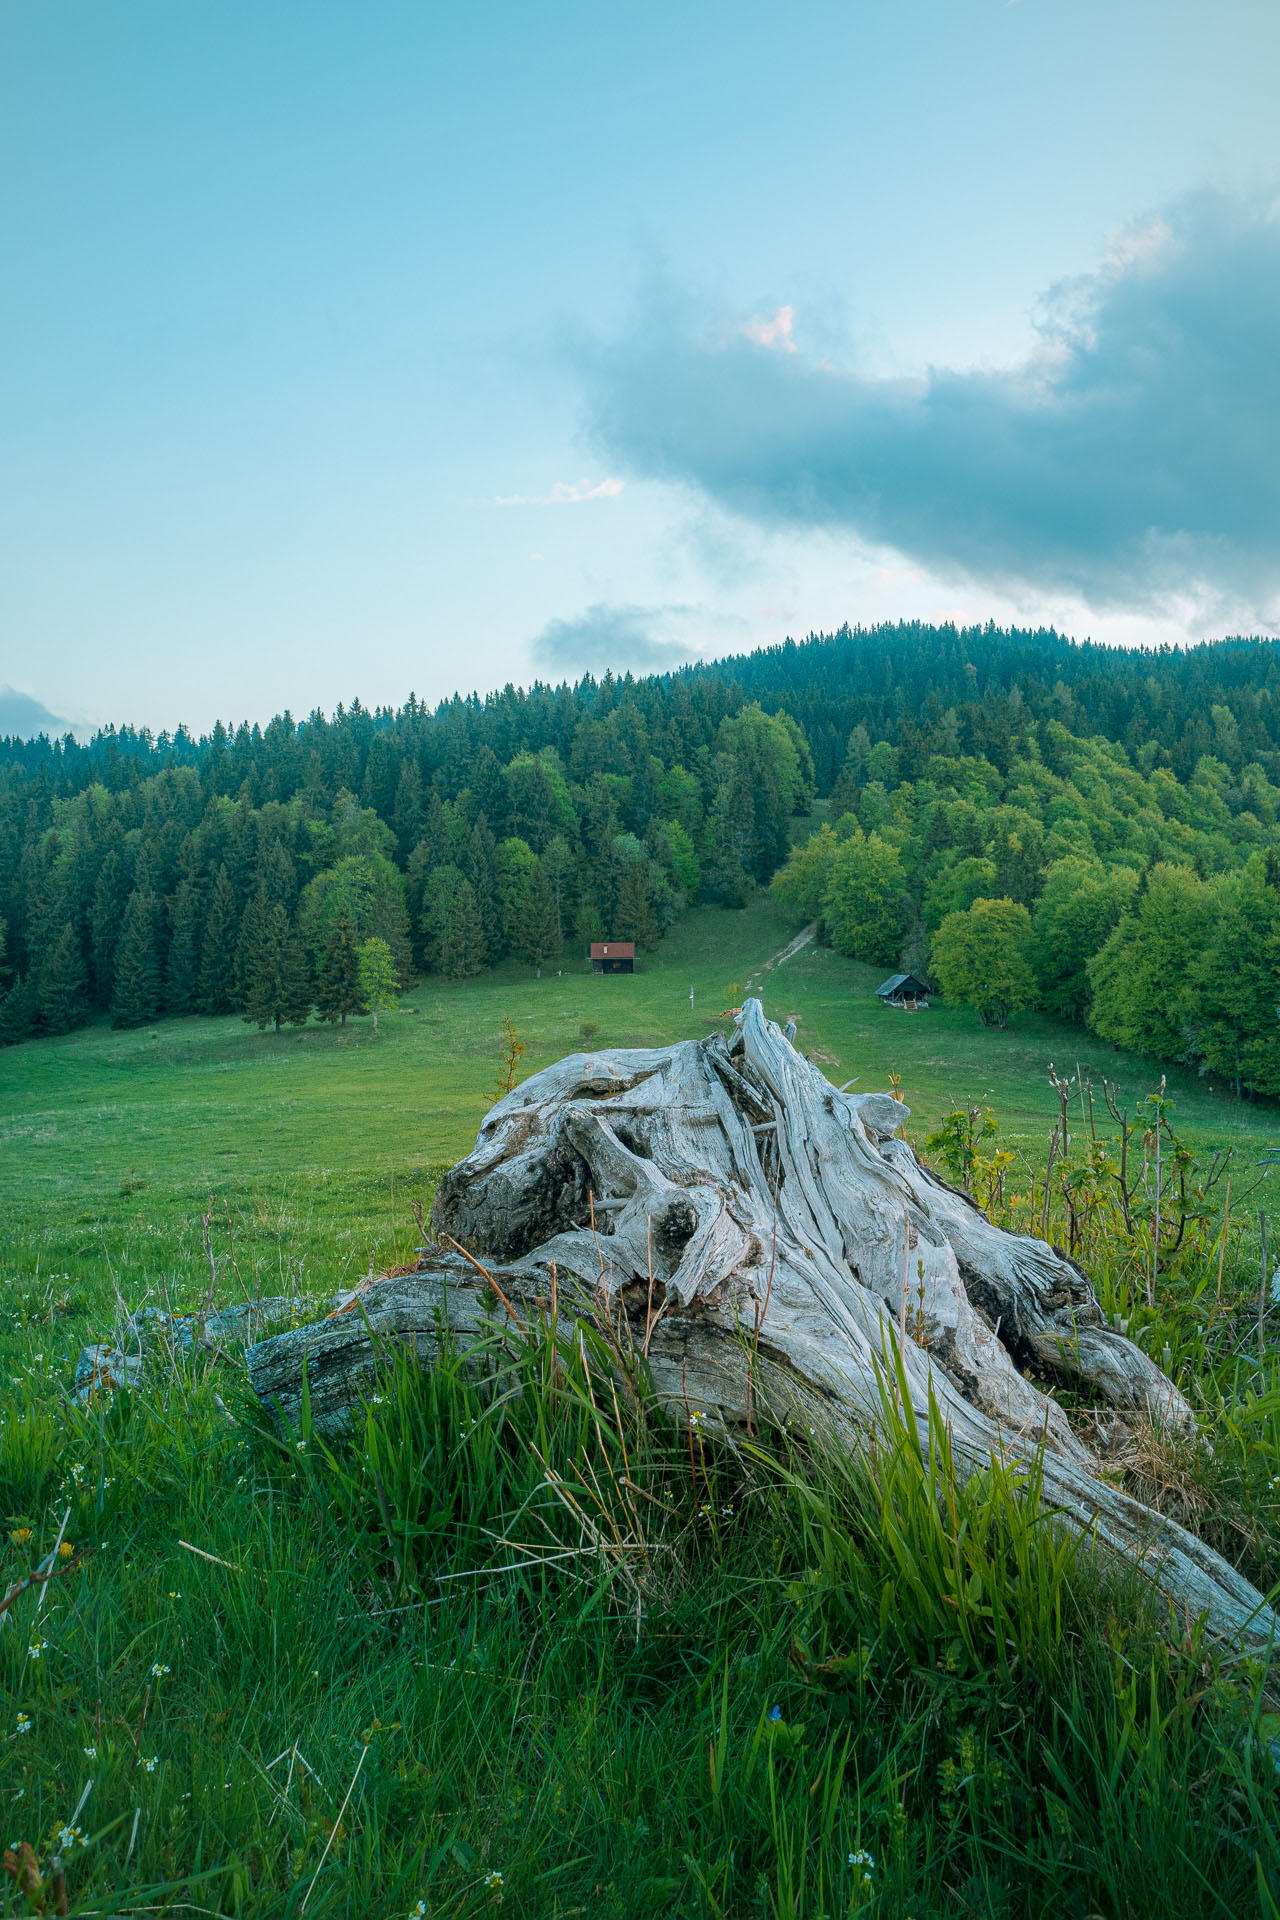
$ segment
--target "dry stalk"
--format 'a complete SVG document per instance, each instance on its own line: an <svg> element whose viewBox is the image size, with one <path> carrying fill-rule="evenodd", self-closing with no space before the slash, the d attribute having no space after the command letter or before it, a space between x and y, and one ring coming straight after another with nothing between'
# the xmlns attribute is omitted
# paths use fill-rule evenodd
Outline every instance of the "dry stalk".
<svg viewBox="0 0 1280 1920"><path fill-rule="evenodd" d="M522 1334L527 1334L527 1329L496 1280L480 1262L455 1240L446 1235L447 1243L459 1253L480 1273L503 1306L510 1318Z"/></svg>
<svg viewBox="0 0 1280 1920"><path fill-rule="evenodd" d="M240 1572L244 1571L243 1567L236 1565L179 1538L177 1544L184 1549L203 1559L232 1571Z"/></svg>
<svg viewBox="0 0 1280 1920"><path fill-rule="evenodd" d="M365 1745L343 1802L331 1829L320 1861L299 1910L300 1917L304 1912L340 1827L343 1815L349 1802L369 1750Z"/></svg>

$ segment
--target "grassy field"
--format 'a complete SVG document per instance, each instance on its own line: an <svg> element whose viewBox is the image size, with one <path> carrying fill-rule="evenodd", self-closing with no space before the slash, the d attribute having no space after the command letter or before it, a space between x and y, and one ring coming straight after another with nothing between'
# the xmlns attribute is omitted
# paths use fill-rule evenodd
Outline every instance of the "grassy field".
<svg viewBox="0 0 1280 1920"><path fill-rule="evenodd" d="M1231 1666L1182 1622L1171 1635L1144 1595L1072 1556L998 1474L934 1498L948 1461L890 1447L872 1472L778 1452L769 1460L692 1449L637 1401L614 1425L597 1417L582 1373L563 1377L539 1348L505 1362L507 1392L484 1396L463 1369L387 1380L382 1404L349 1448L264 1433L239 1365L176 1362L150 1392L77 1410L67 1392L79 1344L111 1325L116 1298L194 1304L213 1278L218 1297L295 1289L315 1299L414 1246L438 1171L466 1151L496 1087L504 1015L526 1044L521 1077L578 1046L648 1044L704 1032L733 998L756 989L833 1078L875 1091L898 1074L920 1139L955 1102L991 1105L1020 1164L1040 1166L1056 1106L1046 1067L1114 1078L1132 1105L1161 1071L1034 1016L992 1033L959 1008L908 1017L877 1006L872 971L812 947L770 968L795 928L763 898L742 913L694 912L632 979L503 972L461 985L427 982L379 1024L261 1035L237 1020L176 1022L125 1035L102 1027L0 1053L0 1575L16 1580L66 1527L67 1575L16 1603L0 1640L0 1842L65 1857L70 1912L196 1912L245 1916L650 1916L695 1920L1178 1915L1280 1916L1280 1775L1264 1741L1273 1704L1258 1668ZM1248 1369L1225 1308L1204 1399L1215 1453L1154 1458L1148 1486L1265 1585L1276 1579L1280 1516L1280 1368ZM1280 1117L1170 1075L1179 1129L1199 1152L1231 1145L1246 1185ZM588 1554L540 1463L574 1486L604 1488L601 1519L631 1543L611 1560ZM1164 1306L1171 1329L1199 1314L1205 1273L1188 1272ZM54 1911L6 1878L0 1913ZM569 1557L535 1566L510 1543L533 1539Z"/></svg>
<svg viewBox="0 0 1280 1920"><path fill-rule="evenodd" d="M795 926L764 897L741 913L701 910L688 915L633 977L593 977L579 960L539 980L512 968L460 984L428 980L379 1023L261 1034L238 1020L183 1020L123 1034L102 1026L0 1052L0 1178L6 1197L2 1257L9 1276L68 1275L80 1286L125 1271L136 1288L164 1271L172 1285L205 1278L197 1224L211 1201L239 1234L246 1278L327 1259L333 1281L414 1243L413 1199L429 1203L435 1172L467 1152L496 1086L504 1015L526 1044L520 1077L584 1045L583 1022L596 1028L590 1045L653 1045L706 1032L734 995L758 989L770 1017L798 1017L799 1039L838 1084L856 1075L861 1090L883 1089L897 1072L920 1140L954 1102L990 1104L1007 1143L1038 1161L1057 1109L1046 1068L1115 1079L1130 1106L1159 1083L1159 1064L1116 1054L1083 1031L1028 1014L1004 1032L983 1030L968 1009L935 1007L925 1016L885 1010L874 1000L877 972L812 945L773 970L767 964L793 937ZM1280 1116L1271 1106L1248 1106L1172 1071L1178 1128L1198 1150L1232 1144L1250 1165L1280 1134Z"/></svg>

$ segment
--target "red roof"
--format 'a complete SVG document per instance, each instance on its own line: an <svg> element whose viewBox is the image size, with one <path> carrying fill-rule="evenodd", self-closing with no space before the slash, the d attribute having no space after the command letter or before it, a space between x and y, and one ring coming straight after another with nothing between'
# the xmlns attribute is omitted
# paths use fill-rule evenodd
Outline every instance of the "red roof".
<svg viewBox="0 0 1280 1920"><path fill-rule="evenodd" d="M590 946L590 958L594 960L600 958L635 958L635 943L631 941L612 941L610 942L592 942Z"/></svg>

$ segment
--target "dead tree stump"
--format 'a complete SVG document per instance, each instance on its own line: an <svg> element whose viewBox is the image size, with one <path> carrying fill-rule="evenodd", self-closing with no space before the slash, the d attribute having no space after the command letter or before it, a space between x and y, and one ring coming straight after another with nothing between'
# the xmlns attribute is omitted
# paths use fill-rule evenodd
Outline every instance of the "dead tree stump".
<svg viewBox="0 0 1280 1920"><path fill-rule="evenodd" d="M249 1367L257 1394L283 1418L297 1420L305 1366L313 1419L333 1429L369 1388L381 1339L412 1343L429 1365L443 1333L462 1346L492 1329L496 1292L452 1241L483 1263L517 1319L556 1292L565 1315L577 1299L628 1317L637 1344L645 1347L658 1393L680 1419L697 1411L710 1426L741 1427L762 1403L852 1446L883 1418L882 1388L898 1364L917 1426L926 1433L931 1397L948 1425L957 1461L970 1470L1043 1451L1043 1492L1067 1524L1144 1569L1183 1614L1207 1613L1213 1631L1261 1647L1275 1623L1259 1594L1203 1541L1105 1482L1059 1405L1028 1376L1077 1385L1158 1425L1193 1426L1191 1410L1175 1386L1138 1347L1109 1327L1084 1271L1042 1241L997 1229L971 1199L925 1170L898 1131L909 1111L887 1094L841 1094L748 999L733 1033L665 1047L575 1054L531 1077L489 1111L473 1151L441 1180L432 1215L438 1243L415 1273L369 1286L350 1309L250 1348Z"/></svg>

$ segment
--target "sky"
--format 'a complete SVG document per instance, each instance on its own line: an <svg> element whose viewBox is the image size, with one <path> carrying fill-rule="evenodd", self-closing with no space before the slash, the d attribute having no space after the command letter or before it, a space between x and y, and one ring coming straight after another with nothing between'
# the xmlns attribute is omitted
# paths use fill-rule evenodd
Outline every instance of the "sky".
<svg viewBox="0 0 1280 1920"><path fill-rule="evenodd" d="M52 723L207 727L360 700L370 706L613 669L643 671L861 621L903 618L1017 621L1138 645L1280 628L1280 39L1273 0L700 0L700 5L407 0L0 0L0 732Z"/></svg>

